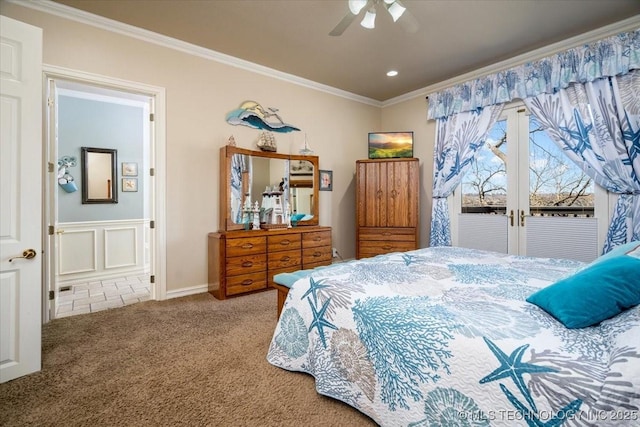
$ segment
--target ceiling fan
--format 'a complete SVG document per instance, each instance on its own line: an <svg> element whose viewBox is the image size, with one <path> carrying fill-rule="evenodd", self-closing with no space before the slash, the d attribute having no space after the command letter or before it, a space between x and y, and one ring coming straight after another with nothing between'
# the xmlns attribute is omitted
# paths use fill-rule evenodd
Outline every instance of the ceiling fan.
<svg viewBox="0 0 640 427"><path fill-rule="evenodd" d="M382 5L391 16L394 22L398 22L402 16L403 18L400 22L406 31L412 33L416 31L418 27L417 22L411 13L402 4L399 0L348 0L349 11L337 25L329 34L331 36L340 36L362 11L366 11L361 23L364 28L371 29L375 28L376 13L378 5Z"/></svg>

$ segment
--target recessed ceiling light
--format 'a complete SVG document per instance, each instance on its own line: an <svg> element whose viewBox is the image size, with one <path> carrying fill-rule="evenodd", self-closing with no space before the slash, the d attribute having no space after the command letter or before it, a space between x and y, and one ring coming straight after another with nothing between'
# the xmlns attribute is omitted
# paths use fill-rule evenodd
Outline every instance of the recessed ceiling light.
<svg viewBox="0 0 640 427"><path fill-rule="evenodd" d="M398 75L398 71L394 70L391 70L386 73L387 76L392 77L396 76Z"/></svg>

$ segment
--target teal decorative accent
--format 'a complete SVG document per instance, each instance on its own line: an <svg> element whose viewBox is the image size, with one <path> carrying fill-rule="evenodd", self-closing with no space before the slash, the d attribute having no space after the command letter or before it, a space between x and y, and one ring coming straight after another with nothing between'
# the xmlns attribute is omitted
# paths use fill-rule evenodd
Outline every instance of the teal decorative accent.
<svg viewBox="0 0 640 427"><path fill-rule="evenodd" d="M293 358L299 358L307 352L309 342L306 327L302 318L296 309L290 308L281 313L280 321L283 326L279 333L275 337L276 344L289 356Z"/></svg>
<svg viewBox="0 0 640 427"><path fill-rule="evenodd" d="M324 318L326 312L328 307L331 300L330 298L324 303L320 310L317 310L317 307L312 303L310 298L306 298L311 308L313 316L313 320L310 325L308 329L309 333L315 326L321 339L322 343L325 349L327 347L325 335L323 327L327 327L335 330L339 329L337 327Z"/></svg>
<svg viewBox="0 0 640 427"><path fill-rule="evenodd" d="M619 255L594 264L589 267L536 292L527 298L527 302L534 304L553 316L568 328L572 329L593 326L620 313L625 310L640 304L640 259L624 255Z"/></svg>
<svg viewBox="0 0 640 427"><path fill-rule="evenodd" d="M525 363L521 361L525 350L529 347L529 344L522 345L515 350L508 356L490 340L483 336L484 340L498 360L501 365L491 373L480 380L481 385L482 384L509 377L511 378L526 400L529 404L533 411L537 411L536 406L523 378L522 374L532 374L539 373L556 372L557 369Z"/></svg>
<svg viewBox="0 0 640 427"><path fill-rule="evenodd" d="M312 277L309 277L310 283L309 289L305 292L301 298L302 299L306 298L310 294L313 298L314 304L317 304L317 291L318 291L323 288L327 288L328 286L329 285L324 285L325 280L321 280L317 281Z"/></svg>
<svg viewBox="0 0 640 427"><path fill-rule="evenodd" d="M233 110L227 114L226 119L227 123L234 125L241 125L273 132L284 133L295 131L299 131L300 129L284 122L278 113L278 109L270 107L265 108L255 101L244 101L238 108Z"/></svg>
<svg viewBox="0 0 640 427"><path fill-rule="evenodd" d="M506 396L530 427L557 427L563 425L571 416L577 412L582 404L582 400L576 399L558 411L556 415L552 417L549 421L545 422L541 420L535 410L530 410L524 405L502 384L500 384L500 388Z"/></svg>
<svg viewBox="0 0 640 427"><path fill-rule="evenodd" d="M480 427L490 427L489 418L478 406L472 398L453 388L444 388L438 387L428 393L425 400L424 411L425 418L417 422L409 423L408 427L429 427L442 426L453 427L457 426Z"/></svg>

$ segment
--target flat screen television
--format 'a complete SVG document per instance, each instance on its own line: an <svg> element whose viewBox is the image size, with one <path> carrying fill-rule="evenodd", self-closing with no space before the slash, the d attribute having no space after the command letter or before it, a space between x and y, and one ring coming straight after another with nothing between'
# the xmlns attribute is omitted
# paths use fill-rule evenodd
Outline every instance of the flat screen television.
<svg viewBox="0 0 640 427"><path fill-rule="evenodd" d="M409 158L413 157L413 131L404 131L402 132L372 132L368 134L368 155L369 159L400 158Z"/></svg>

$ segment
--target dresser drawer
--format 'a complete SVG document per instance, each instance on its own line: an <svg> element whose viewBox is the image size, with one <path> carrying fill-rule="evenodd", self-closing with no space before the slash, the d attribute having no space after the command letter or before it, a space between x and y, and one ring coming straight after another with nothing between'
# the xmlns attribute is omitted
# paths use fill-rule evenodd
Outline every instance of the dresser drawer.
<svg viewBox="0 0 640 427"><path fill-rule="evenodd" d="M280 251L287 251L301 248L301 234L285 234L283 235L275 235L267 237L267 244L269 252Z"/></svg>
<svg viewBox="0 0 640 427"><path fill-rule="evenodd" d="M226 276L234 276L267 270L267 257L265 253L255 255L250 255L238 257L229 257L226 261Z"/></svg>
<svg viewBox="0 0 640 427"><path fill-rule="evenodd" d="M308 265L321 263L326 262L327 264L331 263L332 257L332 251L331 246L321 246L317 247L303 248L303 256L302 263L304 269L308 268Z"/></svg>
<svg viewBox="0 0 640 427"><path fill-rule="evenodd" d="M267 271L263 271L258 273L246 274L227 278L226 289L226 294L230 296L267 288Z"/></svg>
<svg viewBox="0 0 640 427"><path fill-rule="evenodd" d="M232 257L266 253L267 243L266 236L260 236L262 237L231 238L226 240L226 257Z"/></svg>
<svg viewBox="0 0 640 427"><path fill-rule="evenodd" d="M268 255L268 270L296 267L300 270L301 262L301 253L300 249L293 249L295 250L286 251L270 252Z"/></svg>
<svg viewBox="0 0 640 427"><path fill-rule="evenodd" d="M400 242L405 241L416 242L416 228L373 228L363 227L359 229L359 240L364 241L368 240L385 241L396 241Z"/></svg>
<svg viewBox="0 0 640 427"><path fill-rule="evenodd" d="M331 230L326 231L308 232L302 234L302 248L308 248L322 246L327 246L331 247Z"/></svg>

